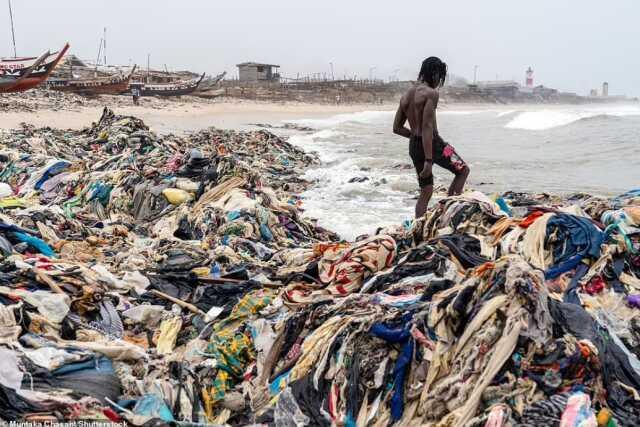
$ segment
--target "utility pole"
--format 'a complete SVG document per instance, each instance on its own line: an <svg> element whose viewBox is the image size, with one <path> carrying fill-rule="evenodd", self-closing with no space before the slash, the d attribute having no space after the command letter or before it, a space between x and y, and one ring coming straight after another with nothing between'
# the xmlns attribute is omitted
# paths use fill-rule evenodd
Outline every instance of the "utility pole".
<svg viewBox="0 0 640 427"><path fill-rule="evenodd" d="M107 47L107 39L106 37L107 29L108 28L104 27L103 32L103 53L104 65L106 68L107 64L107 53L106 55Z"/></svg>
<svg viewBox="0 0 640 427"><path fill-rule="evenodd" d="M10 18L11 24L12 38L13 42L14 58L17 58L17 53L16 48L15 37L14 24L12 11L11 0L8 0Z"/></svg>
<svg viewBox="0 0 640 427"><path fill-rule="evenodd" d="M474 68L474 81L473 79L474 86L477 82L477 75L478 65L475 65Z"/></svg>
<svg viewBox="0 0 640 427"><path fill-rule="evenodd" d="M334 77L334 70L333 63L331 62L329 62L330 65L331 75L332 80L336 79Z"/></svg>
<svg viewBox="0 0 640 427"><path fill-rule="evenodd" d="M147 60L147 83L151 82L150 81L150 53L148 53Z"/></svg>
<svg viewBox="0 0 640 427"><path fill-rule="evenodd" d="M373 80L373 71L378 67L371 67L369 70L369 79L370 81Z"/></svg>

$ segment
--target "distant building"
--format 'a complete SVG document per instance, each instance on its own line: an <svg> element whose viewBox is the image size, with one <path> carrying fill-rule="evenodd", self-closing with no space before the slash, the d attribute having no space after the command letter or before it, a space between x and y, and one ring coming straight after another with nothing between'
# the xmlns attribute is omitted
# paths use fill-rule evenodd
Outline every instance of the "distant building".
<svg viewBox="0 0 640 427"><path fill-rule="evenodd" d="M520 89L520 85L517 82L509 80L510 81L490 81L478 82L477 86L481 92L498 97L505 98L515 98L518 93Z"/></svg>
<svg viewBox="0 0 640 427"><path fill-rule="evenodd" d="M465 78L449 73L446 78L445 85L445 86L460 87L466 87L469 83Z"/></svg>
<svg viewBox="0 0 640 427"><path fill-rule="evenodd" d="M602 87L602 95L603 97L607 97L609 94L609 87L608 82L603 82Z"/></svg>
<svg viewBox="0 0 640 427"><path fill-rule="evenodd" d="M592 97L596 97L598 96L598 92L597 89L591 89L590 92L590 96Z"/></svg>
<svg viewBox="0 0 640 427"><path fill-rule="evenodd" d="M239 80L248 82L267 81L279 81L281 75L276 71L280 67L279 65L250 62L244 62L237 65L239 72Z"/></svg>
<svg viewBox="0 0 640 427"><path fill-rule="evenodd" d="M533 88L533 94L541 97L545 99L546 99L557 96L558 94L558 90L551 88L546 87L542 85Z"/></svg>
<svg viewBox="0 0 640 427"><path fill-rule="evenodd" d="M534 83L533 76L533 69L530 67L528 67L528 69L526 71L525 86L528 88L533 88L533 81Z"/></svg>

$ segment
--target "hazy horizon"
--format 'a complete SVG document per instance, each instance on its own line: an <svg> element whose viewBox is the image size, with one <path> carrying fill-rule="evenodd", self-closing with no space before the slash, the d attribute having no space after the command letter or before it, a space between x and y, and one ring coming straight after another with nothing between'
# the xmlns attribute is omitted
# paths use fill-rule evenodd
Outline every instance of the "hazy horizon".
<svg viewBox="0 0 640 427"><path fill-rule="evenodd" d="M283 76L331 74L331 63L337 79L345 76L414 79L423 57L437 55L448 63L451 73L472 81L474 66L478 64L478 80L511 79L523 83L526 67L533 66L535 83L585 95L608 80L611 94L640 95L639 57L631 54L640 32L634 20L640 13L640 3L629 0L617 0L607 7L592 0L562 2L542 0L528 4L499 0L481 2L455 1L431 4L412 0L381 7L364 1L340 2L332 0L311 4L286 0L274 2L241 1L223 4L186 0L178 3L157 1L78 1L12 0L18 56L36 56L48 49L57 50L68 40L72 54L95 62L103 27L107 28L107 59L110 64L146 66L148 53L153 68L186 69L214 74L225 71L232 76L237 74L236 63L254 61L280 64ZM0 18L5 27L6 41L0 45L0 56L13 56L8 6L4 1Z"/></svg>

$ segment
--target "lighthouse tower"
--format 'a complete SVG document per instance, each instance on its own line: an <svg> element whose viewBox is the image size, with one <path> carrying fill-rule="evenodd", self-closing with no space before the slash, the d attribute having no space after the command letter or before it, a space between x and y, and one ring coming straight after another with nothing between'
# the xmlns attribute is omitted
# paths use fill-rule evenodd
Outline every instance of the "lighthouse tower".
<svg viewBox="0 0 640 427"><path fill-rule="evenodd" d="M527 71L526 69L526 75L525 86L528 88L533 88L533 70L531 67L528 67Z"/></svg>

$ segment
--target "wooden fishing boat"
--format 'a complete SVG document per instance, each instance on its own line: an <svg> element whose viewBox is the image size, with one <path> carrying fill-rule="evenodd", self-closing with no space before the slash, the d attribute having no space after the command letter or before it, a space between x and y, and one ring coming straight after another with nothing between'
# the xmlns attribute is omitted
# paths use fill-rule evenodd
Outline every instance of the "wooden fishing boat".
<svg viewBox="0 0 640 427"><path fill-rule="evenodd" d="M21 79L16 77L10 76L1 76L0 74L0 93L8 93L13 91L12 89L15 87L20 80Z"/></svg>
<svg viewBox="0 0 640 427"><path fill-rule="evenodd" d="M208 78L202 81L198 89L194 94L195 96L203 98L210 99L226 95L226 90L218 85L221 80L223 80L226 75L226 72L222 72L216 76Z"/></svg>
<svg viewBox="0 0 640 427"><path fill-rule="evenodd" d="M77 93L83 95L119 94L128 91L129 82L136 68L135 64L130 73L125 76L118 76L88 79L55 80L51 80L47 82L48 87L54 90Z"/></svg>
<svg viewBox="0 0 640 427"><path fill-rule="evenodd" d="M207 91L211 89L218 88L218 83L222 80L223 80L227 73L225 71L213 77L205 78L200 84L198 88L198 91Z"/></svg>
<svg viewBox="0 0 640 427"><path fill-rule="evenodd" d="M4 58L0 59L0 92L19 92L27 90L37 86L46 80L69 48L69 44L67 44L58 52L45 54L40 57L16 58Z"/></svg>
<svg viewBox="0 0 640 427"><path fill-rule="evenodd" d="M183 81L164 84L154 84L134 83L130 84L132 88L137 87L140 91L142 96L178 96L190 94L196 90L204 78L206 73L203 73L199 78L188 81Z"/></svg>
<svg viewBox="0 0 640 427"><path fill-rule="evenodd" d="M42 63L50 54L48 50L47 52L40 56L31 67L28 68L20 77L14 76L0 76L0 92L6 93L13 92L13 89L19 86L25 79L29 78L32 74Z"/></svg>

